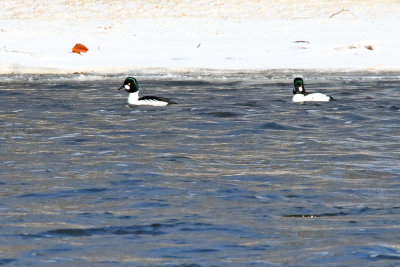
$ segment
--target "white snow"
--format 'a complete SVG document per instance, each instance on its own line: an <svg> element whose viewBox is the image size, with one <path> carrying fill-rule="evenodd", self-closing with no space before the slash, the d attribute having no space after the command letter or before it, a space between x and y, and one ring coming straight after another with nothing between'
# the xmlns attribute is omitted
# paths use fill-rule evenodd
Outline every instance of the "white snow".
<svg viewBox="0 0 400 267"><path fill-rule="evenodd" d="M329 0L325 1L315 0L302 1L286 0L207 0L203 1L185 0L123 0L119 1L103 0L1 0L0 5L0 73L64 73L83 72L122 73L160 69L175 71L198 69L237 70L292 69L343 70L367 70L371 71L400 70L400 29L400 2L396 0ZM75 43L83 43L90 51L81 55L70 52Z"/></svg>

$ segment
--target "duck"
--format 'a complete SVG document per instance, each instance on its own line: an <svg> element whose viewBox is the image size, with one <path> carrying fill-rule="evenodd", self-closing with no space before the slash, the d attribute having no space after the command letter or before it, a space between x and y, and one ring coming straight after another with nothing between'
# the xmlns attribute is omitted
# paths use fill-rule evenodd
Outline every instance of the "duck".
<svg viewBox="0 0 400 267"><path fill-rule="evenodd" d="M124 82L123 84L118 90L124 89L125 91L129 93L128 99L127 101L129 105L140 105L161 106L165 106L173 104L177 104L177 103L168 99L169 98L154 96L147 96L139 97L139 86L137 80L133 77L127 77Z"/></svg>
<svg viewBox="0 0 400 267"><path fill-rule="evenodd" d="M294 79L294 83L293 94L294 94L293 98L293 102L323 102L334 101L334 100L332 96L320 93L306 93L303 79L299 77L298 77Z"/></svg>

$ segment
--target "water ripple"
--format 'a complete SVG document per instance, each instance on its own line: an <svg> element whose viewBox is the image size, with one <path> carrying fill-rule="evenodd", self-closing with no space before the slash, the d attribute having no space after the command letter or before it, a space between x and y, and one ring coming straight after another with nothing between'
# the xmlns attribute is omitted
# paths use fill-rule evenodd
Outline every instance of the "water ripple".
<svg viewBox="0 0 400 267"><path fill-rule="evenodd" d="M50 230L39 234L36 237L40 236L47 237L69 236L76 237L83 236L106 235L160 235L166 233L161 231L162 225L156 224L145 226L119 226L95 228L88 228L84 229L76 228L70 228Z"/></svg>

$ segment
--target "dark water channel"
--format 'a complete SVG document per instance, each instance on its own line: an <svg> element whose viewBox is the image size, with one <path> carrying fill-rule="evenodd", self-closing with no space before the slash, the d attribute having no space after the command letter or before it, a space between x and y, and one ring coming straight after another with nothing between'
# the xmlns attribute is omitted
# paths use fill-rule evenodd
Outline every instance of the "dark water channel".
<svg viewBox="0 0 400 267"><path fill-rule="evenodd" d="M400 74L388 73L303 73L307 90L328 93L338 100L330 103L295 104L291 102L293 73L211 73L137 74L142 96L148 94L168 97L180 104L166 107L125 107L127 95L116 90L122 83L125 75L2 75L0 80L0 265L23 266L191 266L400 266Z"/></svg>

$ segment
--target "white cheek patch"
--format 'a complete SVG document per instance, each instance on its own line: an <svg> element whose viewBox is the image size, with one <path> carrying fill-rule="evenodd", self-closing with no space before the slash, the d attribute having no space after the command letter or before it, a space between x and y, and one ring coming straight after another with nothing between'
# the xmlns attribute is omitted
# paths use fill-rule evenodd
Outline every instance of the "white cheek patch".
<svg viewBox="0 0 400 267"><path fill-rule="evenodd" d="M299 92L303 92L303 87L301 85L299 88Z"/></svg>
<svg viewBox="0 0 400 267"><path fill-rule="evenodd" d="M125 85L124 87L127 91L128 89L129 91L130 87L129 85Z"/></svg>

